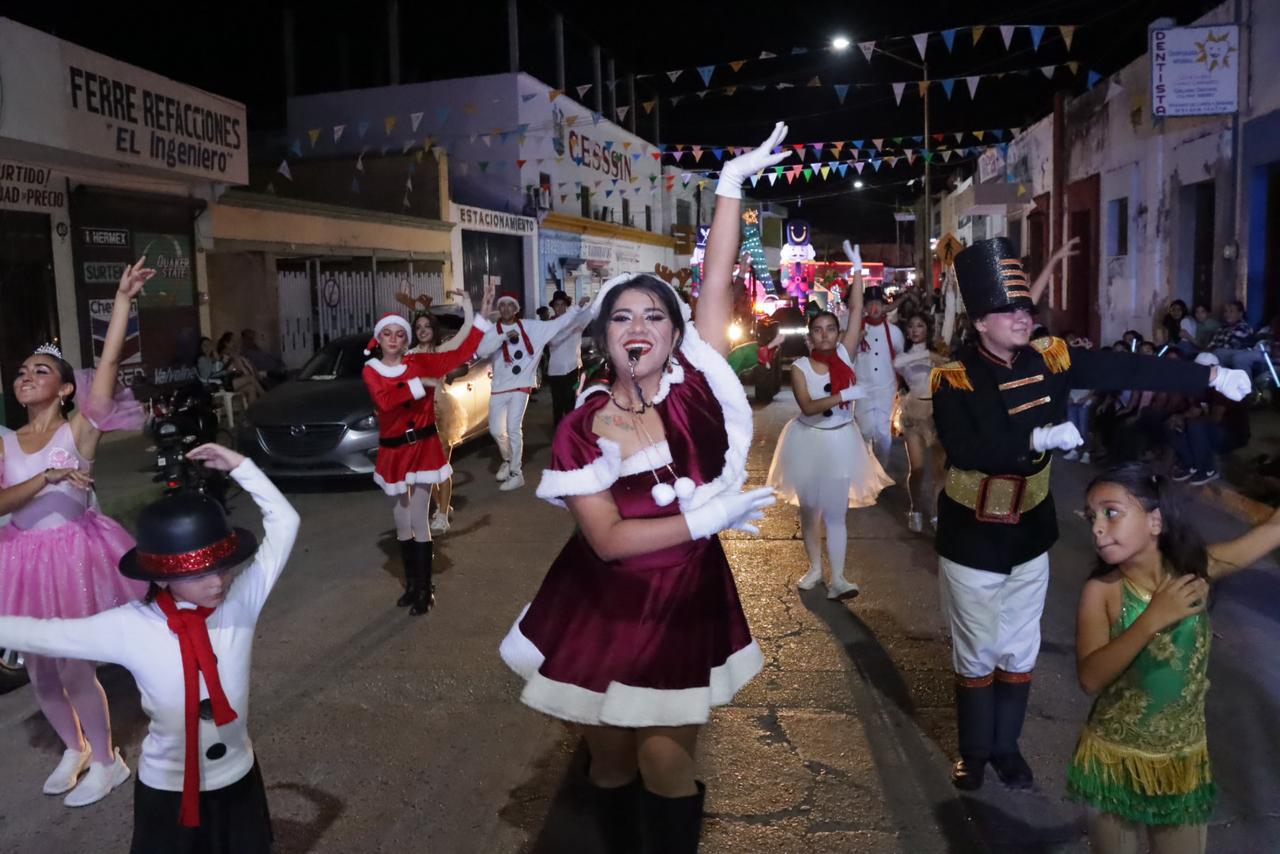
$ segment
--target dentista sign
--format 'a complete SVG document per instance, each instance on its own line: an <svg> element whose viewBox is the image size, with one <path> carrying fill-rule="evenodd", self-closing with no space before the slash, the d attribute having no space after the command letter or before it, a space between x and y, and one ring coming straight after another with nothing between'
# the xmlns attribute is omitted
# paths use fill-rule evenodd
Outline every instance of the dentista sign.
<svg viewBox="0 0 1280 854"><path fill-rule="evenodd" d="M55 38L10 20L0 18L0 77L4 90L4 109L0 117L0 154L9 146L30 152L32 146L68 151L157 173L180 173L229 184L247 184L248 175L247 115L242 105Z"/></svg>

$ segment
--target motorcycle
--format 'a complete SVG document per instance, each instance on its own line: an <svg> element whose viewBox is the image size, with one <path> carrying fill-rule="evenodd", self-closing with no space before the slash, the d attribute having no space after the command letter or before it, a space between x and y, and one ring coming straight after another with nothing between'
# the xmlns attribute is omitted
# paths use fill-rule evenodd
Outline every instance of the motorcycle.
<svg viewBox="0 0 1280 854"><path fill-rule="evenodd" d="M225 473L213 471L187 459L186 452L203 444L214 442L232 447L234 440L230 433L220 428L212 397L201 385L194 384L151 398L152 416L148 431L156 443L155 475L152 481L164 484L164 495L171 495L181 491L193 491L212 497L226 510L226 499L230 481Z"/></svg>

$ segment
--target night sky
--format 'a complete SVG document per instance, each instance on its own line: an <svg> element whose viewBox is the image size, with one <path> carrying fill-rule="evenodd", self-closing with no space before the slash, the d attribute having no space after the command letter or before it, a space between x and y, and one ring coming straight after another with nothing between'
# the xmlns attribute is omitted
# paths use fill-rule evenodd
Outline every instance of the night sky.
<svg viewBox="0 0 1280 854"><path fill-rule="evenodd" d="M557 9L565 14L569 88L593 82L589 46L595 41L616 60L618 74L638 73L637 100L687 95L677 107L661 102L661 142L703 145L748 145L759 141L779 117L790 122L793 142L909 137L923 133L922 102L910 84L899 107L888 82L922 80L913 32L960 28L950 52L937 35L927 45L930 79L1031 70L1031 74L982 79L975 100L959 78L949 100L939 85L931 88L931 133L1021 127L1049 113L1055 91L1083 92L1087 71L1110 73L1144 52L1148 22L1165 15L1185 24L1216 4L1202 0L1058 0L977 3L823 2L793 4L539 2L520 0L521 68L555 85L551 15ZM84 46L248 104L250 128L263 131L283 126L285 86L281 22L284 8L295 9L298 93L381 85L387 82L386 3L376 0L319 9L320 4L275 2L166 3L142 0L121 4L38 3L6 2L3 14ZM507 71L506 0L418 3L400 0L402 82ZM865 170L863 191L852 190L853 169L845 179L778 185L763 195L792 203L802 194L804 215L820 225L868 240L893 240L892 208L919 198L919 160L913 168ZM1026 29L1018 31L1008 51L996 27L1001 24L1050 24L1037 51ZM1038 68L1071 61L1081 63L1078 76L1060 68L1049 81ZM855 42L871 40L884 50L868 64ZM839 33L856 44L840 54L824 48ZM1069 52L1054 24L1077 25ZM935 176L972 169L971 160L936 168ZM652 139L652 121L641 112L638 133ZM980 23L991 27L974 46L969 28ZM695 68L718 63L708 86ZM733 96L696 91L739 85ZM843 104L832 86L851 84ZM724 64L746 59L736 73ZM665 72L684 69L673 83ZM761 52L775 53L778 59L759 60ZM763 16L746 9L773 9ZM806 86L816 75L822 85Z"/></svg>

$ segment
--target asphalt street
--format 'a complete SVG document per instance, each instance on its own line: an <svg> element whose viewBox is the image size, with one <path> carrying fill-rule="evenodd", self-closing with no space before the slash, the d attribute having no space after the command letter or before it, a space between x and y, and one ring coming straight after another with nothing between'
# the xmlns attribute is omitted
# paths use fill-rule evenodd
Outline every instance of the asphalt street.
<svg viewBox="0 0 1280 854"><path fill-rule="evenodd" d="M266 779L280 852L595 852L581 781L584 758L574 731L519 704L519 682L497 658L497 645L572 530L569 514L534 498L535 475L524 490L501 494L492 478L497 459L487 439L456 454L455 527L437 543L438 608L422 620L394 608L399 572L387 499L364 484L322 484L288 490L303 520L298 546L258 626L250 728ZM1022 745L1039 779L1033 792L1009 792L994 781L974 797L958 797L946 778L955 746L949 645L938 602L932 540L905 530L902 486L887 489L877 507L850 512L849 576L862 585L862 596L842 605L793 588L806 563L794 508L771 507L758 539L732 533L725 542L752 628L765 652L766 670L705 728L698 750L708 793L704 852L1066 852L1087 850L1083 810L1064 798L1065 767L1090 703L1074 682L1074 616L1077 593L1095 563L1084 523L1075 515L1092 468L1063 461L1053 474L1063 536L1055 548L1044 641ZM1271 562L1221 584L1216 594L1209 719L1211 754L1223 795L1210 832L1211 852L1273 851L1280 832L1277 714L1280 709L1280 666L1272 653L1280 636L1280 578ZM0 852L125 852L131 824L131 784L92 807L72 811L38 790L62 749L27 687L0 697ZM132 765L146 725L131 678L116 667L102 668L118 742ZM777 434L796 408L787 391L758 410L750 482L763 483ZM526 431L529 475L546 463L549 444L549 399L545 393L531 406ZM1237 534L1243 524L1205 502L1196 516L1211 540ZM252 503L243 495L233 499L236 523L256 525ZM129 464L102 467L98 481L105 496L114 486L104 471L131 471ZM905 460L899 443L889 472L901 481Z"/></svg>

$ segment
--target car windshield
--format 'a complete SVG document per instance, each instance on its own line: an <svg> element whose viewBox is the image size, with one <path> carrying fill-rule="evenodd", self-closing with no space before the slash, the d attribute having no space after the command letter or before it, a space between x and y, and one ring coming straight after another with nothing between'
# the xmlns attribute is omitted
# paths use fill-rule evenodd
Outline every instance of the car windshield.
<svg viewBox="0 0 1280 854"><path fill-rule="evenodd" d="M300 372L299 380L359 379L365 362L368 358L363 351L364 344L358 340L340 339L327 344L310 359Z"/></svg>

